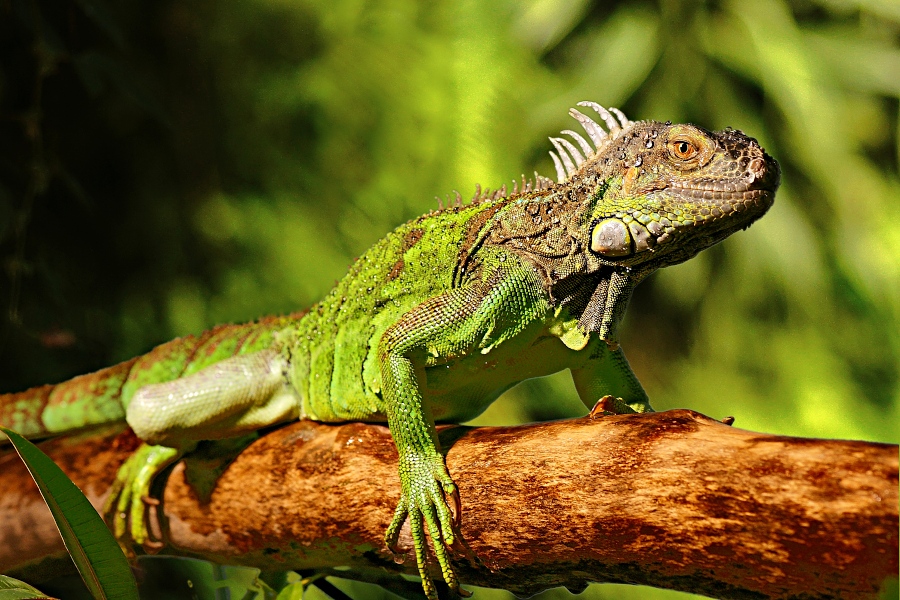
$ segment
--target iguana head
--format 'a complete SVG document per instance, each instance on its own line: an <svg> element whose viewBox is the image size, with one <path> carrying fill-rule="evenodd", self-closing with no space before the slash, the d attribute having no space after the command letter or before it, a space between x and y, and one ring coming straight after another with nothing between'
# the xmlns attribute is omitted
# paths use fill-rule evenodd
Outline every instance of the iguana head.
<svg viewBox="0 0 900 600"><path fill-rule="evenodd" d="M780 179L779 164L762 149L757 141L736 130L711 132L695 126L648 121L630 122L618 109L607 110L592 102L579 103L599 113L607 129L574 108L569 113L581 123L590 141L572 131L564 131L580 148L564 138L550 138L559 154L551 153L560 179L556 186L537 180L549 193L534 195L535 202L561 203L570 218L557 220L566 233L542 223L536 241L521 243L548 275L546 283L556 301L578 316L582 330L595 332L611 346L616 346L616 330L634 286L655 269L683 262L761 217L771 207Z"/></svg>
<svg viewBox="0 0 900 600"><path fill-rule="evenodd" d="M606 110L594 103L584 102L579 104L594 109L606 123L607 131L587 116L574 109L569 113L583 125L594 146L575 132L563 131L578 143L584 155L564 138L550 138L560 155L552 154L561 184L571 186L570 195L585 203L576 231L591 262L601 266L620 266L646 271L684 261L762 216L772 204L780 178L779 164L761 148L757 141L736 130L713 132L691 125L677 125L652 121L632 122L616 109Z"/></svg>

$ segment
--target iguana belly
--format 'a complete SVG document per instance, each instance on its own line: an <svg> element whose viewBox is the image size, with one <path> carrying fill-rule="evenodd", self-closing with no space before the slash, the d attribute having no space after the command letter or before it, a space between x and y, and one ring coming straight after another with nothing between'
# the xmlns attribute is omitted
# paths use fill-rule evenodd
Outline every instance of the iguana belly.
<svg viewBox="0 0 900 600"><path fill-rule="evenodd" d="M437 359L438 364L425 367L421 390L436 422L458 422L475 418L505 391L524 380L547 375L569 368L579 368L587 359L598 340L585 338L580 345L560 338L560 320L551 318L544 322L537 321L517 336L483 352L477 347L465 356L451 359ZM305 375L307 379L295 381L295 386L301 393L303 418L322 421L362 420L376 422L387 422L387 415L377 382L367 384L359 369L359 361L336 361L331 371L332 385L311 385L308 378L315 377L311 370L301 367L295 369L295 374Z"/></svg>
<svg viewBox="0 0 900 600"><path fill-rule="evenodd" d="M527 379L549 375L568 368L578 368L587 358L588 352L569 349L558 337L544 331L530 340L513 340L495 348L487 354L475 354L448 364L426 368L426 397L430 403L433 416L436 421L458 422L473 419L479 415L506 390Z"/></svg>

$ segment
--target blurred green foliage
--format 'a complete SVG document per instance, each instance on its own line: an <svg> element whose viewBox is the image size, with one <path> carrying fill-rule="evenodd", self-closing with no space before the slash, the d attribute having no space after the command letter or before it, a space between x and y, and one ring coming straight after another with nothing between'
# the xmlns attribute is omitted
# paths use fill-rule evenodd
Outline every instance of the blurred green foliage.
<svg viewBox="0 0 900 600"><path fill-rule="evenodd" d="M395 226L436 206L435 196L473 191L476 182L494 188L532 170L552 174L546 137L574 124L565 110L584 98L623 108L630 117L692 122L713 129L734 126L754 136L782 163L784 181L773 209L761 222L683 265L663 270L638 288L624 327L622 344L658 410L686 406L716 417L734 414L740 427L784 434L900 442L900 141L900 4L887 0L813 0L475 1L422 3L411 0L250 0L226 4L200 0L135 3L83 0L63 5L46 0L7 0L0 5L0 301L0 389L7 391L64 378L130 357L174 336L312 305L371 243ZM501 423L572 416L583 412L566 374L522 384L496 403L478 422ZM623 597L601 586L594 597Z"/></svg>

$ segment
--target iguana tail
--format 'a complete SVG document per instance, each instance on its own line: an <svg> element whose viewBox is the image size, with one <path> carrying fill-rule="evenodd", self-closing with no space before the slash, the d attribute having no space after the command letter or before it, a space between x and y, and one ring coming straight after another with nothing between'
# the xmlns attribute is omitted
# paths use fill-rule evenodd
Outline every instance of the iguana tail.
<svg viewBox="0 0 900 600"><path fill-rule="evenodd" d="M30 438L41 437L94 424L117 421L124 419L124 410L120 400L121 389L137 359L135 358L117 365L55 385L46 385L15 393L0 395L0 424Z"/></svg>
<svg viewBox="0 0 900 600"><path fill-rule="evenodd" d="M275 332L298 320L304 313L297 313L282 317L269 317L250 324L218 326L197 336L188 336L176 339L158 346L146 354L107 368L54 385L45 385L16 393L0 394L0 424L16 431L26 437L35 438L46 437L100 424L124 421L126 407L137 390L144 385L169 381L191 374L222 359L263 349L271 346Z"/></svg>

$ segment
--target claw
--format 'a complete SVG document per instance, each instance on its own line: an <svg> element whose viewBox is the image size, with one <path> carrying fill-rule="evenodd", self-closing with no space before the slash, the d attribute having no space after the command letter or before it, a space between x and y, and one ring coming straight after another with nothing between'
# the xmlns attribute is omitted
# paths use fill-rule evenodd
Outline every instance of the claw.
<svg viewBox="0 0 900 600"><path fill-rule="evenodd" d="M391 522L385 534L385 544L394 556L394 561L400 564L406 560L406 551L399 546L399 536L402 528L408 517L408 511L405 503L402 498L395 512Z"/></svg>
<svg viewBox="0 0 900 600"><path fill-rule="evenodd" d="M726 416L720 421L724 424L730 426L735 422L735 417L731 416Z"/></svg>
<svg viewBox="0 0 900 600"><path fill-rule="evenodd" d="M401 552L396 546L394 547L389 547L392 553L392 558L395 564L400 565L404 564L409 554Z"/></svg>
<svg viewBox="0 0 900 600"><path fill-rule="evenodd" d="M130 544L125 544L119 541L118 544L123 553L129 561L133 561L137 558L137 554L133 548Z"/></svg>
<svg viewBox="0 0 900 600"><path fill-rule="evenodd" d="M637 412L626 404L621 398L617 398L610 395L606 395L599 399L591 410L588 415L590 419L596 419L605 415L612 415L633 414Z"/></svg>
<svg viewBox="0 0 900 600"><path fill-rule="evenodd" d="M400 564L404 563L408 555L409 548L401 547L399 541L399 535L392 541L386 540L386 545L393 556L395 563Z"/></svg>
<svg viewBox="0 0 900 600"><path fill-rule="evenodd" d="M450 495L450 496L453 501L453 528L457 531L461 523L461 516L462 510L460 497L458 489L455 485Z"/></svg>

